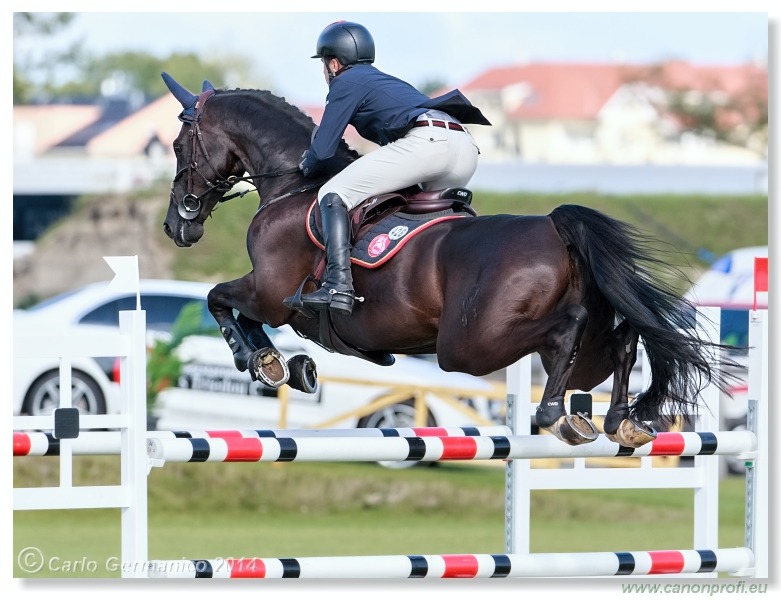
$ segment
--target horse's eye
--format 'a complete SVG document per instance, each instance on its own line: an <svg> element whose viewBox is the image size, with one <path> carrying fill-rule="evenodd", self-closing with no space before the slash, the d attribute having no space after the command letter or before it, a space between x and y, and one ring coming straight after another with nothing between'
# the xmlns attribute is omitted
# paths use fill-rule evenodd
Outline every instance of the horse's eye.
<svg viewBox="0 0 781 600"><path fill-rule="evenodd" d="M174 144L173 147L174 152L176 153L180 153L182 149L182 146L179 144Z"/></svg>

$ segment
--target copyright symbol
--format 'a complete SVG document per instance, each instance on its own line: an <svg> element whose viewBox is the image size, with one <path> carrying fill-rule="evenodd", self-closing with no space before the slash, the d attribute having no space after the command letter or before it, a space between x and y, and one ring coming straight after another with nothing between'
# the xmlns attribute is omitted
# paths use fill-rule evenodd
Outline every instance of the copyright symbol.
<svg viewBox="0 0 781 600"><path fill-rule="evenodd" d="M30 546L25 548L20 551L17 557L17 564L21 570L29 574L38 573L43 567L45 562L45 558L42 551L39 548Z"/></svg>

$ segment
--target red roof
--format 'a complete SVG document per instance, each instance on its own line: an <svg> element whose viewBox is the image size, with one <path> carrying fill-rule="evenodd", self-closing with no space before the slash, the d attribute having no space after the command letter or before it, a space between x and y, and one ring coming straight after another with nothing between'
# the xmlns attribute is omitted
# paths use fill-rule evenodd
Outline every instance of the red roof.
<svg viewBox="0 0 781 600"><path fill-rule="evenodd" d="M719 66L708 66L694 65L680 61L671 61L664 64L636 69L635 77L668 90L680 92L696 91L705 93L720 92L724 103L714 116L722 127L730 127L753 122L758 124L767 117L768 91L768 70L753 64ZM686 122L685 118L679 116L676 120Z"/></svg>
<svg viewBox="0 0 781 600"><path fill-rule="evenodd" d="M638 76L644 79L668 89L681 89L703 91L720 91L730 95L741 93L750 90L767 95L768 85L768 77L767 70L753 64L731 65L695 65L681 61L672 61L654 66L635 67L632 72Z"/></svg>
<svg viewBox="0 0 781 600"><path fill-rule="evenodd" d="M566 63L536 63L522 65L496 68L490 69L467 84L459 87L468 97L470 92L485 91L499 91L510 86L522 84L528 87L528 95L520 106L508 115L517 118L561 118L594 119L607 101L623 83L623 68L615 65Z"/></svg>
<svg viewBox="0 0 781 600"><path fill-rule="evenodd" d="M527 86L526 95L520 105L507 115L514 118L539 119L594 119L610 98L621 86L633 81L641 80L668 88L679 86L706 91L722 90L729 94L760 88L767 94L767 72L754 65L722 66L700 66L677 61L655 66L634 66L614 64L567 63L537 63L491 68L459 88L468 96L487 91L498 93L512 86Z"/></svg>

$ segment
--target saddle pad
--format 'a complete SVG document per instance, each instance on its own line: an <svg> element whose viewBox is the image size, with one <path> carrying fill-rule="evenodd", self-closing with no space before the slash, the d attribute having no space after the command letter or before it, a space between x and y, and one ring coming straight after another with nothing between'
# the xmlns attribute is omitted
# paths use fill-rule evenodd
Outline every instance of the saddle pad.
<svg viewBox="0 0 781 600"><path fill-rule="evenodd" d="M472 215L461 213L457 213L451 209L433 213L416 215L400 212L396 212L386 217L361 233L358 239L353 240L351 254L351 263L367 268L377 268L389 260L413 237L428 228L442 221L467 217ZM316 224L314 208L317 203L316 199L309 210L307 222L307 231L311 241L323 251L325 247L322 235Z"/></svg>

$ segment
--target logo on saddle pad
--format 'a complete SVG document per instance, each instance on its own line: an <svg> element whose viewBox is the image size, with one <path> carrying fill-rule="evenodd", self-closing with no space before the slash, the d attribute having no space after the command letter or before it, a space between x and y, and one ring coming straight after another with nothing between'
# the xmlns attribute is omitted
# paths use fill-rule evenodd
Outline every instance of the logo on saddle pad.
<svg viewBox="0 0 781 600"><path fill-rule="evenodd" d="M351 263L367 268L377 268L392 258L411 239L417 234L442 221L472 216L464 213L458 213L449 209L427 214L411 214L400 212L393 213L370 225L359 230L357 238L352 240ZM306 225L308 234L313 243L321 249L325 249L321 232L318 228L315 218L314 208L317 203L316 199L308 213Z"/></svg>
<svg viewBox="0 0 781 600"><path fill-rule="evenodd" d="M366 251L370 257L375 258L382 255L391 245L392 241L389 235L382 233L371 240Z"/></svg>

